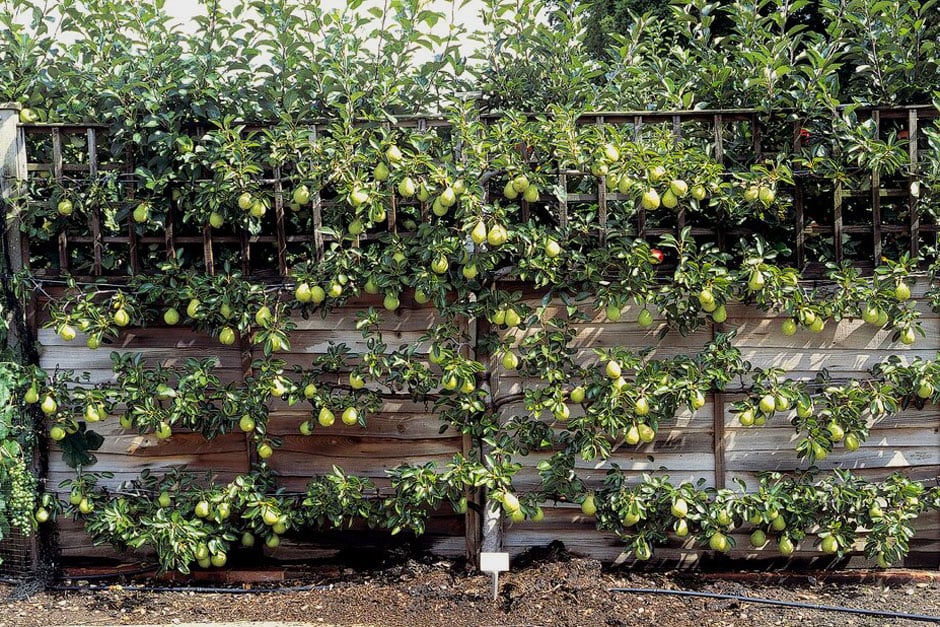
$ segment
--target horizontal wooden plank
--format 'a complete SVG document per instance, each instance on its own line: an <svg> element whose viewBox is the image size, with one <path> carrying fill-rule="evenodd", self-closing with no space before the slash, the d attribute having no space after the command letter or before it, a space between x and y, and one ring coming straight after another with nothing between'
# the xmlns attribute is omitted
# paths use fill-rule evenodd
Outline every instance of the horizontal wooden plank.
<svg viewBox="0 0 940 627"><path fill-rule="evenodd" d="M409 414L387 413L375 413L367 416L365 427L344 425L338 417L335 424L330 427L322 427L318 424L314 425L314 430L318 433L342 436L352 436L364 438L397 439L452 439L456 435L452 428L441 433L442 424L437 415L432 413ZM281 411L270 415L267 430L269 434L277 436L294 435L298 433L299 425L305 421L316 421L318 412L308 406L306 410L300 409Z"/></svg>
<svg viewBox="0 0 940 627"><path fill-rule="evenodd" d="M659 421L660 429L667 429L680 428L692 431L713 431L713 406L710 402L693 413L685 407L680 408L675 415ZM525 407L522 401L503 403L502 399L506 396L496 397L501 417L505 420L513 416L527 416L531 414ZM581 404L569 403L570 413L569 421L582 417L586 414ZM539 419L548 422L553 422L560 429L564 427L564 423L555 420L551 413L543 411ZM529 383L521 383L519 390L530 389Z"/></svg>
<svg viewBox="0 0 940 627"><path fill-rule="evenodd" d="M898 447L893 449L876 448L872 449L861 448L856 452L843 455L837 452L814 464L822 469L840 468L847 469L870 468L882 468L899 470L914 466L934 466L940 464L940 448L933 444L923 446ZM726 467L729 473L739 471L790 470L810 467L806 461L798 462L791 450L740 450L733 450L725 453Z"/></svg>
<svg viewBox="0 0 940 627"><path fill-rule="evenodd" d="M899 469L878 467L868 468L852 468L851 471L853 475L871 482L879 482L895 472L902 472L906 478L916 481L923 481L928 485L933 485L940 473L940 465L926 465ZM743 480L749 490L754 490L758 486L760 471L746 471L737 469L727 473L727 485L734 485L731 480L738 479Z"/></svg>
<svg viewBox="0 0 940 627"><path fill-rule="evenodd" d="M725 435L724 446L727 451L743 450L760 451L793 450L797 444L806 435L797 433L794 427L740 427L728 430ZM869 451L878 448L892 450L899 447L921 446L933 440L940 440L936 429L922 428L895 428L888 430L881 429L873 431L864 444L864 449ZM844 450L838 442L833 450L834 454L851 457L852 453Z"/></svg>
<svg viewBox="0 0 940 627"><path fill-rule="evenodd" d="M403 464L423 464L431 461L445 466L462 448L462 438L414 440L377 439L316 433L310 436L288 435L283 437L283 444L267 462L281 476L311 476L330 472L335 464L350 473L370 477L385 477L385 471Z"/></svg>

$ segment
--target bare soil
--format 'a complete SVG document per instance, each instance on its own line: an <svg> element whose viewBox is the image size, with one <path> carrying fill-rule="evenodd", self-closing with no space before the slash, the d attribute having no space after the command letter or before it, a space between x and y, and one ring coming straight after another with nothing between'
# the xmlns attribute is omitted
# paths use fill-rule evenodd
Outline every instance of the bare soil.
<svg viewBox="0 0 940 627"><path fill-rule="evenodd" d="M273 586L240 587L212 593L192 591L154 592L138 588L168 584L153 581L109 582L56 581L58 589L30 594L27 586L0 586L0 626L176 624L227 621L297 621L317 625L446 626L481 625L551 625L762 626L839 627L931 624L921 621L801 608L761 605L739 600L612 592L611 588L654 588L662 590L686 590L767 598L801 603L940 616L940 579L934 571L915 572L911 578L872 579L859 583L832 583L808 574L797 574L769 583L766 576L747 575L743 582L715 574L680 572L650 574L603 568L598 561L571 556L556 548L517 558L510 573L502 574L498 599L493 602L491 577L474 572L463 562L411 557L375 570L338 565L317 567L302 578ZM310 588L285 590L286 586Z"/></svg>

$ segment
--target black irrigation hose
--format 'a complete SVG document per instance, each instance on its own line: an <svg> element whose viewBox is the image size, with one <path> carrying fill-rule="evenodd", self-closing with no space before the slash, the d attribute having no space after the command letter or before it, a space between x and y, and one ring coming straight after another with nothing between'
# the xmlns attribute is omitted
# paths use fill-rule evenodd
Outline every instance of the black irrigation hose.
<svg viewBox="0 0 940 627"><path fill-rule="evenodd" d="M812 610L841 612L862 615L927 622L940 623L940 616L936 616L854 608L840 606L822 605L730 594L648 588L611 588L607 590L613 593L617 592L641 594L657 594L690 597L698 597L718 599L735 600L748 603L774 605Z"/></svg>
<svg viewBox="0 0 940 627"><path fill-rule="evenodd" d="M126 586L94 586L60 585L49 586L46 590L60 592L99 592L113 590L136 592L159 593L188 592L214 594L254 594L277 593L291 593L318 590L325 590L333 588L334 584L309 585L268 588L234 588L195 586L146 586L142 585Z"/></svg>

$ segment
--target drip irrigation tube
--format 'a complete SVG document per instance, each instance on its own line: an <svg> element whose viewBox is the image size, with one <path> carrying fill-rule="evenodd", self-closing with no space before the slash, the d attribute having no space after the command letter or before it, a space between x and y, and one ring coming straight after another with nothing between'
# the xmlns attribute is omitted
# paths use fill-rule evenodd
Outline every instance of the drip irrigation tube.
<svg viewBox="0 0 940 627"><path fill-rule="evenodd" d="M823 605L730 594L648 588L611 588L607 591L614 593L659 594L665 595L733 600L749 603L773 605L803 609L826 611L831 611L896 619L903 619L926 622L940 623L940 616L935 616L856 608L852 608L841 606Z"/></svg>
<svg viewBox="0 0 940 627"><path fill-rule="evenodd" d="M335 584L319 584L313 585L292 586L271 588L237 588L194 586L149 586L143 585L123 586L94 586L60 585L49 586L47 590L61 592L98 592L119 589L123 591L157 593L188 592L214 594L254 594L277 593L291 593L318 590L326 590L332 588Z"/></svg>

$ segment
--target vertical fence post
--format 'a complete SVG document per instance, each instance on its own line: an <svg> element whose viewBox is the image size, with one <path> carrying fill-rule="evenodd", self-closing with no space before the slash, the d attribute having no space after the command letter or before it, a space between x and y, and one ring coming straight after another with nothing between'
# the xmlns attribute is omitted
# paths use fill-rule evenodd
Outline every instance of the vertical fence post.
<svg viewBox="0 0 940 627"><path fill-rule="evenodd" d="M1 282L0 297L3 301L0 322L6 330L5 345L0 347L10 354L15 363L25 363L31 360L32 353L25 313L13 291L12 282L8 277L22 269L24 264L23 241L20 232L19 216L16 207L17 198L23 194L27 168L25 141L18 125L20 105L13 103L0 103L0 275L4 276ZM38 537L34 534L24 542L23 548L29 559L28 570L34 576L40 569L40 549ZM37 476L43 476L43 457L34 449L31 460L27 458Z"/></svg>
<svg viewBox="0 0 940 627"><path fill-rule="evenodd" d="M0 273L5 275L14 273L22 268L23 258L18 215L9 201L22 193L22 184L26 177L26 158L24 142L18 128L18 121L20 106L15 104L0 103L0 199L2 199L2 214L0 221L2 228L2 256L0 256ZM24 354L25 346L25 321L15 319L17 310L12 293L5 293L10 289L11 281L3 280L4 297L12 307L5 308L3 324L7 330L7 346L18 356Z"/></svg>

